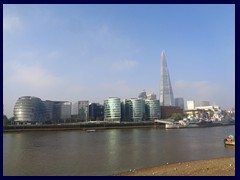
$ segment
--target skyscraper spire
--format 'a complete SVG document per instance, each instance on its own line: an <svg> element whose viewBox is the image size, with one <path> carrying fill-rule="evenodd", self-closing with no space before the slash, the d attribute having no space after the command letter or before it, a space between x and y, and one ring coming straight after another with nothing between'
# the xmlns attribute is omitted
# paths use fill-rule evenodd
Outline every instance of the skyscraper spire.
<svg viewBox="0 0 240 180"><path fill-rule="evenodd" d="M165 50L163 50L161 56L161 62L160 75L161 73L160 82L160 93L159 98L160 96L160 105L163 106L174 106L174 98L171 83L169 74L167 66L165 54Z"/></svg>

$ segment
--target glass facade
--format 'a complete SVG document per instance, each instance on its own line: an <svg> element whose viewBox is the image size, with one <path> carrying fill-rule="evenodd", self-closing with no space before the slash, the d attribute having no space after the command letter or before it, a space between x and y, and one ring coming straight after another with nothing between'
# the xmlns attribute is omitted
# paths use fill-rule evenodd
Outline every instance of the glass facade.
<svg viewBox="0 0 240 180"><path fill-rule="evenodd" d="M174 106L175 102L174 101L174 97L171 84L170 77L167 66L165 55L165 51L162 51L161 60L161 69L160 86L160 96L159 94L160 100L160 105L163 106Z"/></svg>
<svg viewBox="0 0 240 180"><path fill-rule="evenodd" d="M19 97L14 107L14 112L15 122L23 122L25 123L30 122L32 123L37 122L41 122L46 121L47 117L46 109L44 104L40 98L28 96Z"/></svg>
<svg viewBox="0 0 240 180"><path fill-rule="evenodd" d="M108 98L108 99L104 101L104 121L109 121L120 122L121 118L121 105L120 98L115 97L112 97Z"/></svg>
<svg viewBox="0 0 240 180"><path fill-rule="evenodd" d="M104 106L98 103L91 103L89 106L89 117L90 121L103 121L104 117Z"/></svg>
<svg viewBox="0 0 240 180"><path fill-rule="evenodd" d="M88 121L89 119L89 101L77 101L77 102L73 104L73 106L72 115L76 117L79 121Z"/></svg>
<svg viewBox="0 0 240 180"><path fill-rule="evenodd" d="M54 122L64 122L68 121L71 117L71 102L65 101L54 101L53 108L53 118Z"/></svg>
<svg viewBox="0 0 240 180"><path fill-rule="evenodd" d="M160 119L161 114L160 111L160 104L159 100L145 100L145 106L146 116L146 120L151 120L151 121L156 119Z"/></svg>
<svg viewBox="0 0 240 180"><path fill-rule="evenodd" d="M124 104L122 108L123 108L124 114L125 117L121 120L125 121L136 122L142 121L144 120L145 110L145 103L143 99L139 99L133 98L131 99L125 100L123 104Z"/></svg>

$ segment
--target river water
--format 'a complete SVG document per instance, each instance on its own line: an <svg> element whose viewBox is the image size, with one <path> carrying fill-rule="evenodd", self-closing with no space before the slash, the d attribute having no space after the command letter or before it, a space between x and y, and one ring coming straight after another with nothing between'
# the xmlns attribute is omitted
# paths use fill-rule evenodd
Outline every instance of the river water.
<svg viewBox="0 0 240 180"><path fill-rule="evenodd" d="M131 169L135 169L162 165L168 163L173 163L187 161L213 158L230 157L235 156L235 147L224 146L223 139L230 134L235 135L235 126L222 126L218 127L175 129L144 128L126 129L101 130L94 132L87 132L78 130L60 131L40 131L3 133L3 176L15 175L26 176L32 175L35 176L43 176L47 175L64 176L99 175L110 175Z"/></svg>

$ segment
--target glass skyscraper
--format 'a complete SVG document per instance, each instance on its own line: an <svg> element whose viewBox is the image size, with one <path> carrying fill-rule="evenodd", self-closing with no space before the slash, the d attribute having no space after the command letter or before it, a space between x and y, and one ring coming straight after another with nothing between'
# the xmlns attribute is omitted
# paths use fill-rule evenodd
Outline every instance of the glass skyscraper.
<svg viewBox="0 0 240 180"><path fill-rule="evenodd" d="M160 75L161 73L160 82L160 96L159 94L160 100L160 105L163 106L173 106L175 105L174 101L174 97L171 84L170 78L167 66L165 54L165 52L163 49L161 56L161 64Z"/></svg>

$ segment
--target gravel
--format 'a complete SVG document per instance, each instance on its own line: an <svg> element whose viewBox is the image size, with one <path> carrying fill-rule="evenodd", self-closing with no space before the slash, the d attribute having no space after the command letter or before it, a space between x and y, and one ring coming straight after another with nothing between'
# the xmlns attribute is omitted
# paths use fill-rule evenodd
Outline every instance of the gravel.
<svg viewBox="0 0 240 180"><path fill-rule="evenodd" d="M133 171L129 172L125 172L118 174L115 175L118 176L235 176L235 157L231 157L229 158L222 158L216 159L202 160L196 161L184 162L173 164L161 165L163 166L148 168L140 169Z"/></svg>

